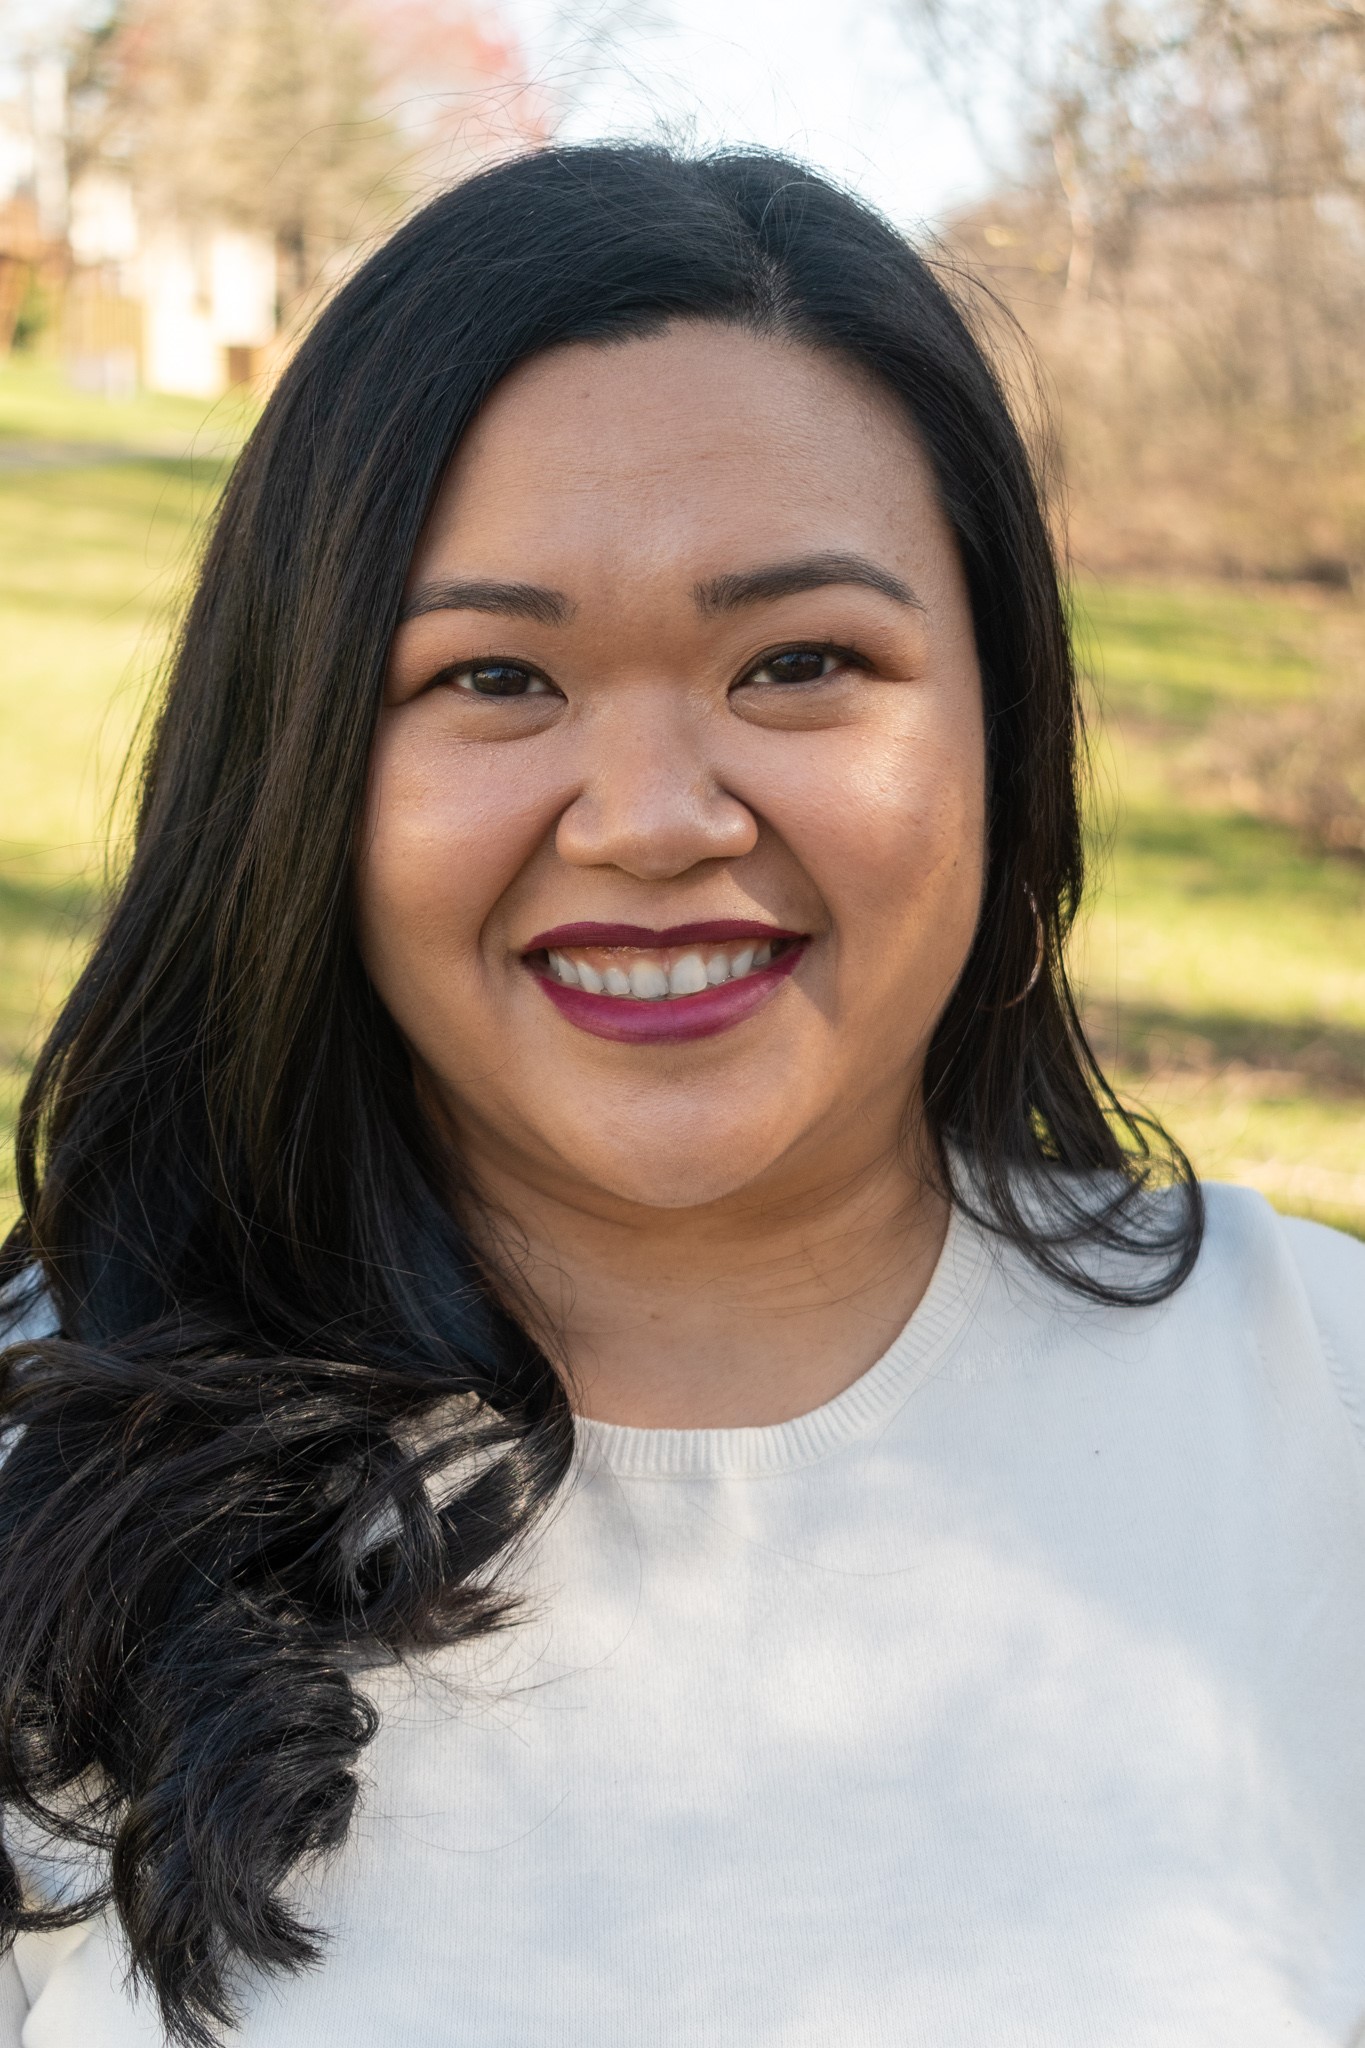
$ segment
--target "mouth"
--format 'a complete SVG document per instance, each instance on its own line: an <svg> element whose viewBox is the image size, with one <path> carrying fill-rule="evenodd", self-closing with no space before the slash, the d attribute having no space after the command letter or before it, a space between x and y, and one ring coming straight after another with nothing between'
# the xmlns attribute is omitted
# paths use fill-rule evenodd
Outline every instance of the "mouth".
<svg viewBox="0 0 1365 2048"><path fill-rule="evenodd" d="M675 927L656 932L643 927L577 924L540 933L521 955L547 996L566 1019L595 1035L631 1042L673 1041L712 1035L741 1021L768 1000L796 967L808 943L808 935L753 921L734 920Z"/></svg>

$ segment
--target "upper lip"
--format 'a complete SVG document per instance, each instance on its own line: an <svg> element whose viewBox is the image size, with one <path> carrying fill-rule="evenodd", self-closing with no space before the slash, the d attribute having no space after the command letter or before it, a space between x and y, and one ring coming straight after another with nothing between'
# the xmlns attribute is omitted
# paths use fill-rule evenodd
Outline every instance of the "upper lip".
<svg viewBox="0 0 1365 2048"><path fill-rule="evenodd" d="M751 939L757 942L804 939L807 934L755 920L719 919L656 929L635 925L582 921L549 928L529 940L521 950L526 953L576 947L630 947L644 950L691 944L723 944Z"/></svg>

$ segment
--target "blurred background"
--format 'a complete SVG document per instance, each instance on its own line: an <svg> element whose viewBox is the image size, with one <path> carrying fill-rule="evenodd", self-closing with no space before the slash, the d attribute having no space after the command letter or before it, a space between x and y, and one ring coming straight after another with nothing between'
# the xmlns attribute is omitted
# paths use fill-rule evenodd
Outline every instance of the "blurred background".
<svg viewBox="0 0 1365 2048"><path fill-rule="evenodd" d="M1315 0L501 0L0 0L0 1143L0 1227L14 1214L9 1131L36 1042L77 967L124 842L127 756L153 701L168 634L219 489L264 397L320 303L406 212L476 163L552 137L658 134L683 143L760 140L823 166L908 227L968 298L1034 434L1070 547L1091 727L1092 898L1077 945L1089 1025L1125 1091L1165 1117L1206 1175L1250 1182L1279 1206L1365 1232L1365 7Z"/></svg>

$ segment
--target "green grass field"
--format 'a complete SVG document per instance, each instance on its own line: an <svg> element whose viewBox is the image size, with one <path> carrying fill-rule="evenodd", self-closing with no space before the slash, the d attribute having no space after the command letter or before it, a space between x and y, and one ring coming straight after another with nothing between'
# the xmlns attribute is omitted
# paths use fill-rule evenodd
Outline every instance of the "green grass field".
<svg viewBox="0 0 1365 2048"><path fill-rule="evenodd" d="M1365 1232L1365 865L1308 858L1286 832L1246 816L1187 771L1212 720L1238 702L1267 704L1316 687L1332 608L1321 602L1240 589L1084 584L1079 593L1080 640L1094 681L1093 897L1077 949L1092 1027L1126 1092L1166 1118L1205 1175L1251 1182L1281 1206ZM65 393L52 370L18 362L0 368L0 1137L4 1144L0 1224L13 1214L9 1127L37 1037L82 955L107 871L104 848L121 815L120 768L138 729L201 530L243 431L242 409L161 399L118 405Z"/></svg>
<svg viewBox="0 0 1365 2048"><path fill-rule="evenodd" d="M122 770L147 704L176 604L192 568L196 539L242 436L240 408L225 406L208 419L203 404L159 398L116 404L65 392L55 369L23 362L0 366L0 1146L0 1228L14 1215L11 1123L41 1026L77 967L99 905L110 845L117 846Z"/></svg>
<svg viewBox="0 0 1365 2048"><path fill-rule="evenodd" d="M1242 812L1194 772L1211 721L1240 705L1264 706L1315 689L1341 611L1317 599L1236 589L1089 586L1081 592L1081 644L1095 677L1094 893L1078 956L1092 1030L1125 1090L1164 1118L1206 1176L1252 1183L1281 1207L1365 1233L1365 863L1308 856L1288 832Z"/></svg>

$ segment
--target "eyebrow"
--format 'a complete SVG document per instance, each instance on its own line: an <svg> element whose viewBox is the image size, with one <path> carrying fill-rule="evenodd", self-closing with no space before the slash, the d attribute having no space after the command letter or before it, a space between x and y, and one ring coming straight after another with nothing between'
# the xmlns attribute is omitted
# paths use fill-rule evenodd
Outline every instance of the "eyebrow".
<svg viewBox="0 0 1365 2048"><path fill-rule="evenodd" d="M827 552L710 579L695 586L694 596L698 609L705 614L720 613L814 589L849 584L869 588L905 606L924 611L924 604L901 578L869 559L856 554Z"/></svg>
<svg viewBox="0 0 1365 2048"><path fill-rule="evenodd" d="M566 596L555 589L524 583L481 579L433 581L419 585L403 603L399 613L399 623L442 610L464 610L515 618L530 619L545 625L563 625L575 610Z"/></svg>
<svg viewBox="0 0 1365 2048"><path fill-rule="evenodd" d="M858 554L827 552L710 578L694 586L694 601L703 615L719 614L811 590L841 585L867 587L906 607L924 610L922 602L903 580L882 566ZM419 585L400 607L399 624L439 611L465 610L556 625L566 624L576 609L562 591L523 582L482 579L432 581Z"/></svg>

